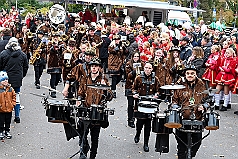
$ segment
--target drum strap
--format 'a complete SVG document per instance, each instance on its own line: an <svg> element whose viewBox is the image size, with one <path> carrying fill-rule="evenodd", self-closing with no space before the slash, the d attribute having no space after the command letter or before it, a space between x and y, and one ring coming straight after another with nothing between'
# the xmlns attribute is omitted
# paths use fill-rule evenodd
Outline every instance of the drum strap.
<svg viewBox="0 0 238 159"><path fill-rule="evenodd" d="M85 72L86 76L88 76L88 73L86 63L84 61L83 66L83 68Z"/></svg>

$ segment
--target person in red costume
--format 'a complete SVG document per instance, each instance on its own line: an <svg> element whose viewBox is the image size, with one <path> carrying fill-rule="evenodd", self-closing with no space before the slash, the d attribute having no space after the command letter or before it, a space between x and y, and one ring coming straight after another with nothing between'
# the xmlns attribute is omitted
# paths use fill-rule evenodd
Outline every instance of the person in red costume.
<svg viewBox="0 0 238 159"><path fill-rule="evenodd" d="M217 84L216 89L218 90L215 94L215 106L219 106L220 99L220 95L219 94L222 89L224 89L224 103L220 111L227 111L227 106L229 102L229 94L230 88L235 82L235 72L236 62L234 58L235 54L235 51L231 48L227 48L224 57L221 61L221 63L218 69L219 72L215 80Z"/></svg>
<svg viewBox="0 0 238 159"><path fill-rule="evenodd" d="M150 43L147 41L143 43L143 48L140 47L139 49L140 53L140 57L141 61L145 63L146 62L152 59L153 56L151 51L150 48Z"/></svg>
<svg viewBox="0 0 238 159"><path fill-rule="evenodd" d="M229 45L227 41L224 41L223 44L223 49L221 51L221 58L223 58L227 48L229 47Z"/></svg>
<svg viewBox="0 0 238 159"><path fill-rule="evenodd" d="M161 33L160 39L161 41L161 43L159 47L161 48L163 52L169 52L169 51L173 44L171 43L169 34L167 33ZM167 58L169 58L169 54L168 53Z"/></svg>
<svg viewBox="0 0 238 159"><path fill-rule="evenodd" d="M216 83L215 80L218 72L218 68L220 65L221 59L219 49L220 51L219 46L215 45L214 44L211 48L211 54L208 59L206 63L205 64L206 68L207 67L202 77L202 79L206 81L206 86L209 87L214 88L216 87Z"/></svg>
<svg viewBox="0 0 238 159"><path fill-rule="evenodd" d="M89 9L86 9L84 14L82 18L82 22L84 23L85 22L89 22L90 21L91 22L92 21L92 17L91 13Z"/></svg>

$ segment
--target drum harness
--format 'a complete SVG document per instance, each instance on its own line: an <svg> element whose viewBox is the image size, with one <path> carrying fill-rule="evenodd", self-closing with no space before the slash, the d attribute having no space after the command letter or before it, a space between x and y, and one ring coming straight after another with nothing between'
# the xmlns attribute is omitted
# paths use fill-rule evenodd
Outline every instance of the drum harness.
<svg viewBox="0 0 238 159"><path fill-rule="evenodd" d="M155 83L155 73L153 72L151 73L152 77L152 79L150 82L147 77L146 79L146 76L144 72L145 71L141 71L141 75L140 76L142 80L142 84L146 84L146 95L150 95L148 94L150 90L150 85L156 84Z"/></svg>

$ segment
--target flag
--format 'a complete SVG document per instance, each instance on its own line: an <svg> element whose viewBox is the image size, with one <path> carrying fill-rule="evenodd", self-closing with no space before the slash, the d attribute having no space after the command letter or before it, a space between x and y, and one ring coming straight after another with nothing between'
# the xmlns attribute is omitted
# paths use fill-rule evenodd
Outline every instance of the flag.
<svg viewBox="0 0 238 159"><path fill-rule="evenodd" d="M193 5L194 8L197 8L198 4L197 0L194 0Z"/></svg>

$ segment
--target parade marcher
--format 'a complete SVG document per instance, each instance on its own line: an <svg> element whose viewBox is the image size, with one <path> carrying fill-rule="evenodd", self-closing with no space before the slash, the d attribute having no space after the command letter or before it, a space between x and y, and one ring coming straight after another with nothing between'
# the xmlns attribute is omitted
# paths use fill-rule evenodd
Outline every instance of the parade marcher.
<svg viewBox="0 0 238 159"><path fill-rule="evenodd" d="M58 34L57 32L52 34L52 41L48 43L49 47L47 53L48 51L48 57L47 64L48 68L47 69L47 73L50 74L50 87L53 89L48 91L50 91L49 93L52 98L56 98L56 87L61 79L62 69L60 65L62 53L61 51L62 51L59 47L59 32ZM53 44L50 44L51 43Z"/></svg>
<svg viewBox="0 0 238 159"><path fill-rule="evenodd" d="M215 88L217 84L216 84L215 80L218 73L218 68L220 65L221 60L220 55L219 49L217 45L213 45L211 48L211 54L208 59L206 63L205 64L206 68L207 67L202 77L202 79L206 81L206 85L207 89L210 88Z"/></svg>
<svg viewBox="0 0 238 159"><path fill-rule="evenodd" d="M62 71L64 84L66 81L66 79L68 74L72 69L73 68L78 64L79 64L79 55L80 51L76 48L76 40L75 40L72 38L70 38L68 42L68 45L66 49L63 53L61 59L61 64L60 64L62 67Z"/></svg>
<svg viewBox="0 0 238 159"><path fill-rule="evenodd" d="M190 40L189 38L185 36L186 37L181 38L180 41L180 46L181 44L180 51L181 49L180 55L180 59L183 61L189 60L188 59L192 54L192 49L189 45Z"/></svg>
<svg viewBox="0 0 238 159"><path fill-rule="evenodd" d="M171 77L169 77L170 75L168 68L168 66L167 66L169 61L168 60L164 54L165 53L161 50L163 49L158 49L155 51L154 58L154 68L155 74L158 78L160 82L161 87L162 86L167 84L171 84L172 80L171 82Z"/></svg>
<svg viewBox="0 0 238 159"><path fill-rule="evenodd" d="M0 40L0 52L1 52L6 49L5 48L5 47L9 40L12 36L12 33L10 29L8 28L4 28L6 29L2 30L2 32L1 32L3 36L2 35L2 40Z"/></svg>
<svg viewBox="0 0 238 159"><path fill-rule="evenodd" d="M169 65L168 65L171 78L169 78L168 82L170 82L174 83L178 80L180 76L183 76L184 63L183 62L180 58L180 48L176 46L172 46L174 47L171 47L170 52Z"/></svg>
<svg viewBox="0 0 238 159"><path fill-rule="evenodd" d="M14 108L15 112L15 117L14 121L17 123L20 123L20 88L22 85L22 81L25 76L26 76L28 69L28 62L26 54L22 52L17 39L13 37L9 40L9 41L6 46L6 50L2 51L0 54L0 71L4 71L3 70L7 72L9 78L9 82L14 89L14 90L16 93L16 104Z"/></svg>
<svg viewBox="0 0 238 159"><path fill-rule="evenodd" d="M12 115L12 111L14 107L16 104L16 95L14 90L8 82L8 77L6 72L2 71L0 71L0 106L1 104L0 111L0 140L2 140L4 139L4 135L7 139L11 139L12 137L12 135L10 133L10 127Z"/></svg>
<svg viewBox="0 0 238 159"><path fill-rule="evenodd" d="M192 104L201 104L202 99L206 96L202 93L205 89L205 85L201 79L197 78L197 69L192 65L188 65L185 69L185 82L181 79L178 80L177 83L178 84L184 85L185 87L186 88L182 89L175 90L174 95L172 100L174 105L172 107L176 108L180 106L181 108L185 108ZM188 142L187 132L180 131L179 129L176 129L176 134L177 146L178 152L177 150L178 159L185 159L187 155L187 149L185 144L189 143ZM202 134L202 132L191 133L192 139L192 144L196 143L192 148L192 157L196 157L195 156L201 144ZM204 106L199 106L194 110L195 112L196 120L202 120L202 114L204 110ZM190 119L191 111L189 110L184 110L182 114L183 115L183 119Z"/></svg>
<svg viewBox="0 0 238 159"><path fill-rule="evenodd" d="M116 97L116 86L121 80L121 67L123 63L123 53L122 44L120 40L121 39L120 35L114 35L113 40L109 46L108 51L109 51L108 64L108 73L112 75L112 83L111 88L113 92L114 96L115 99Z"/></svg>
<svg viewBox="0 0 238 159"><path fill-rule="evenodd" d="M132 88L133 96L134 97L136 102L138 102L139 95L140 96L146 96L151 95L155 97L153 98L158 98L160 85L158 78L156 77L154 72L152 72L153 70L153 66L152 64L147 62L144 66L144 71L141 72L140 75L136 77ZM149 152L149 146L148 146L151 129L151 126L152 114L145 113L141 112L138 111L138 104L136 103L135 105L134 112L136 119L137 117L136 126L136 134L134 138L135 143L138 143L140 139L140 135L143 127L144 125L144 144L143 148L145 152Z"/></svg>
<svg viewBox="0 0 238 159"><path fill-rule="evenodd" d="M218 109L220 100L220 94L219 94L222 89L224 89L224 103L220 111L227 111L227 107L229 102L230 97L229 96L230 86L234 85L235 81L235 72L236 62L234 58L233 58L235 55L235 51L231 48L227 48L225 54L224 58L222 59L219 67L218 68L219 73L218 74L215 80L215 81L217 84L216 89L218 90L215 94L215 108L217 107Z"/></svg>
<svg viewBox="0 0 238 159"><path fill-rule="evenodd" d="M108 101L112 100L113 96L113 95L110 89L104 90L92 88L87 87L87 85L98 84L110 86L109 85L108 81L105 77L101 72L102 67L100 59L97 57L93 57L89 63L90 67L90 71L89 75L85 78L82 79L78 92L78 99L84 99L85 101L84 105L89 108L90 107L94 104L98 105L102 105L104 100ZM87 138L90 129L91 140L90 157L88 158L92 159L96 158L99 139L99 135L102 124L100 121L91 121L86 131L85 138L85 142L83 148L83 155L81 152L80 159L85 159L87 155L89 144ZM81 100L77 104L81 105ZM83 140L82 138L81 141Z"/></svg>
<svg viewBox="0 0 238 159"><path fill-rule="evenodd" d="M40 78L42 75L43 71L46 67L47 60L46 59L46 52L45 43L42 41L44 33L40 30L38 30L37 35L37 36L33 41L32 50L32 55L30 59L30 64L33 64L35 73L35 83L36 89L40 89Z"/></svg>
<svg viewBox="0 0 238 159"><path fill-rule="evenodd" d="M132 55L132 59L126 63L126 65L125 69L127 77L125 87L125 94L127 97L128 105L127 109L128 119L128 126L132 128L135 128L133 113L134 111L134 100L132 92L132 87L135 79L137 75L139 75L143 67L143 63L140 62L140 59L139 52L134 52ZM136 66L136 68L133 67L133 63L134 65L135 63L141 66Z"/></svg>
<svg viewBox="0 0 238 159"><path fill-rule="evenodd" d="M111 42L111 41L106 34L106 30L102 30L101 33L101 38L103 42L100 47L99 52L99 57L101 60L104 71L105 73L106 71L106 70L108 67L108 48Z"/></svg>
<svg viewBox="0 0 238 159"><path fill-rule="evenodd" d="M76 65L67 76L65 84L65 86L62 92L64 96L69 98L72 97L71 87L75 82L80 85L82 78L86 78L88 76L90 69L88 64L92 58L93 57L96 55L95 52L95 50L91 49L87 49L89 50L86 50L84 59L85 61L84 63ZM77 85L76 87L78 87Z"/></svg>

